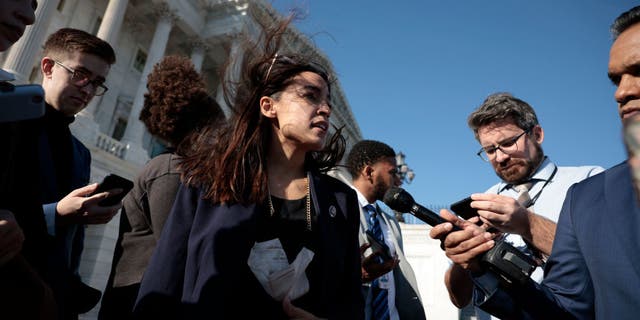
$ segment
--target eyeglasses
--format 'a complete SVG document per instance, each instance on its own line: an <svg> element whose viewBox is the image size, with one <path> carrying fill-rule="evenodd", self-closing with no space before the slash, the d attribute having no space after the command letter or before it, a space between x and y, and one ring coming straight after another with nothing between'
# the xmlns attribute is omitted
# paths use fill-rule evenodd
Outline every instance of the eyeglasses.
<svg viewBox="0 0 640 320"><path fill-rule="evenodd" d="M499 144L481 148L476 154L483 160L488 162L495 157L498 149L504 153L508 155L512 154L518 150L517 142L523 135L527 134L531 131L531 127L521 133L500 143Z"/></svg>
<svg viewBox="0 0 640 320"><path fill-rule="evenodd" d="M56 64L63 68L71 74L71 79L75 85L81 87L85 87L90 84L94 90L94 96L101 96L105 94L108 89L104 84L104 79L98 79L90 80L91 73L80 70L76 70L63 64L60 62L52 59L54 62Z"/></svg>

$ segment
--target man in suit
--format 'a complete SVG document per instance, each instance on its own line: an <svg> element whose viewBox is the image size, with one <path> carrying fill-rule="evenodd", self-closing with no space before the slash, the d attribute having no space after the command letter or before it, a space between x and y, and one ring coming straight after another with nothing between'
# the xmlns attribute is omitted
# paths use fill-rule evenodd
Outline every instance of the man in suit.
<svg viewBox="0 0 640 320"><path fill-rule="evenodd" d="M394 217L385 213L377 206L376 201L381 200L388 189L392 187L401 185L394 150L389 146L382 142L370 140L364 140L355 144L348 155L347 164L353 179L351 184L357 193L360 205L360 228L359 236L361 245L376 242L381 243L384 251L388 251L388 255L378 248L362 260L362 287L365 300L365 319L425 319L425 314L418 291L416 280L412 269L403 253L402 237L398 222ZM371 252L367 244L362 247L366 254ZM366 235L369 230L369 239Z"/></svg>
<svg viewBox="0 0 640 320"><path fill-rule="evenodd" d="M60 319L70 319L77 318L77 314L87 311L97 303L100 297L100 292L81 283L78 273L78 268L83 245L85 224L106 224L120 208L121 204L106 207L98 206L99 201L118 191L113 190L92 195L98 184L89 185L91 156L88 149L76 138L71 134L69 126L74 120L75 115L84 109L94 96L103 94L107 89L104 83L110 67L115 61L115 53L108 43L86 32L77 29L63 28L50 35L44 45L44 56L41 60L42 83L45 93L46 108L39 135L39 159L41 178L42 201L48 232L54 239L54 244L49 256L47 267L48 278L58 305Z"/></svg>
<svg viewBox="0 0 640 320"><path fill-rule="evenodd" d="M499 317L515 319L538 319L542 318L557 319L637 319L637 307L640 303L638 292L640 285L640 259L637 254L640 250L640 210L633 186L628 162L624 162L600 174L576 184L569 189L558 222L552 252L546 264L545 277L541 285L530 281L524 285L498 286L494 283L483 282L481 294L474 296L474 304ZM611 27L615 40L611 48L608 71L609 77L617 89L614 95L621 118L625 121L640 112L640 7L640 5L620 15ZM466 222L460 221L443 211L444 218L472 233L474 226ZM469 246L481 247L490 243L474 238L466 240ZM478 274L473 277L477 285L482 275Z"/></svg>

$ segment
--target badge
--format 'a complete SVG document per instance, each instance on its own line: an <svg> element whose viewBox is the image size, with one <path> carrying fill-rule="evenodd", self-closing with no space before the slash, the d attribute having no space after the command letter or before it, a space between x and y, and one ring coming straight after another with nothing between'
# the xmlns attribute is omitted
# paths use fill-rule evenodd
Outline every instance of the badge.
<svg viewBox="0 0 640 320"><path fill-rule="evenodd" d="M337 210L336 210L335 206L331 205L329 208L329 213L330 217L335 218Z"/></svg>

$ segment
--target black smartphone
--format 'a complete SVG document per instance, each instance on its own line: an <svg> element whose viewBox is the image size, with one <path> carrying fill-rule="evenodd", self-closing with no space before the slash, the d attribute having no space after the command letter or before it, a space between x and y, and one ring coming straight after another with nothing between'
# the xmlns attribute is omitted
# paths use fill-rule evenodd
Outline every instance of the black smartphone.
<svg viewBox="0 0 640 320"><path fill-rule="evenodd" d="M452 204L451 203L450 209L459 216L465 219L469 219L473 217L478 216L478 212L477 209L471 207L470 204L473 200L469 197L463 199Z"/></svg>
<svg viewBox="0 0 640 320"><path fill-rule="evenodd" d="M122 177L115 174L108 174L98 186L96 190L92 194L92 195L114 189L122 189L122 192L104 199L97 204L100 206L111 206L119 203L133 187L133 182L127 179Z"/></svg>
<svg viewBox="0 0 640 320"><path fill-rule="evenodd" d="M45 108L44 99L44 93L43 88L39 85L14 85L7 82L0 82L0 122L9 122L32 119L38 118L44 115Z"/></svg>
<svg viewBox="0 0 640 320"><path fill-rule="evenodd" d="M385 261L386 261L393 258L391 255L389 247L384 243L377 240L373 234L370 230L366 230L366 233L367 239L373 252L378 252L380 253L380 257Z"/></svg>

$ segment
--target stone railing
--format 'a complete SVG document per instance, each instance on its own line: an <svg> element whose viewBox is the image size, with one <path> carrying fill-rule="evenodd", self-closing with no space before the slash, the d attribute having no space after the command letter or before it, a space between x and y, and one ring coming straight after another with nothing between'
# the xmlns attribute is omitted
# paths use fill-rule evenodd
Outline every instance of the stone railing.
<svg viewBox="0 0 640 320"><path fill-rule="evenodd" d="M102 133L98 133L96 141L96 147L102 150L114 155L119 158L124 159L125 153L128 146Z"/></svg>

